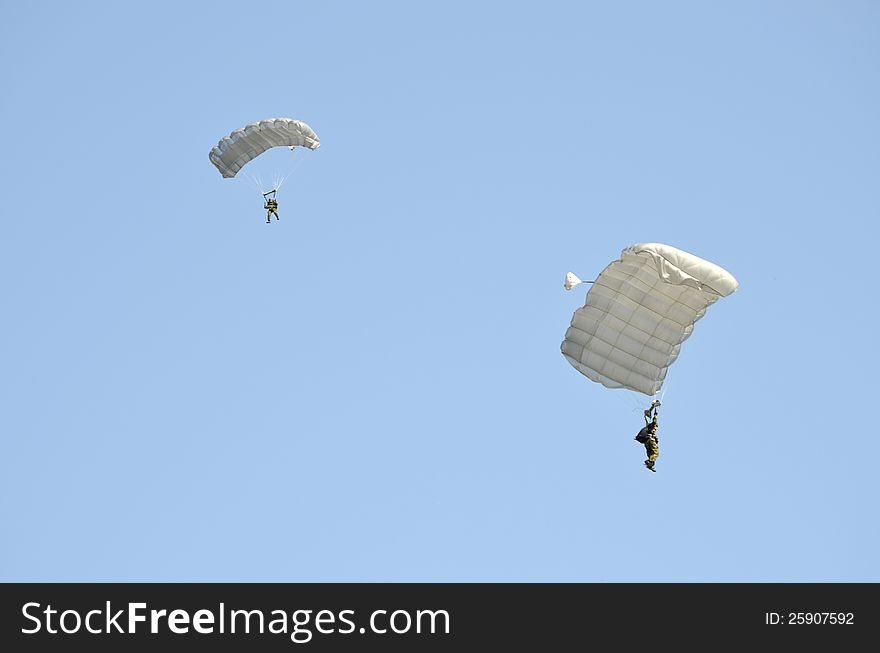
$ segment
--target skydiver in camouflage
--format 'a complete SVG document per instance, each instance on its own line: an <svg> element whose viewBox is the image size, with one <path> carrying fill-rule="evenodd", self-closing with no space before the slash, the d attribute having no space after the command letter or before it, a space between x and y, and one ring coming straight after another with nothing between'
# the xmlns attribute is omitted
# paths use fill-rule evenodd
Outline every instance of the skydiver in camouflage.
<svg viewBox="0 0 880 653"><path fill-rule="evenodd" d="M660 400L654 400L649 408L644 411L644 416L646 424L639 432L634 439L646 447L647 458L644 462L645 466L652 472L656 472L654 465L659 455L659 439L657 435L658 425L657 417L660 404Z"/></svg>
<svg viewBox="0 0 880 653"><path fill-rule="evenodd" d="M277 209L278 209L278 204L275 198L275 192L274 190L264 194L265 201L264 205L264 209L267 209L267 223L270 223L272 215L275 214L276 220L280 220ZM272 195L272 197L266 198L267 195Z"/></svg>

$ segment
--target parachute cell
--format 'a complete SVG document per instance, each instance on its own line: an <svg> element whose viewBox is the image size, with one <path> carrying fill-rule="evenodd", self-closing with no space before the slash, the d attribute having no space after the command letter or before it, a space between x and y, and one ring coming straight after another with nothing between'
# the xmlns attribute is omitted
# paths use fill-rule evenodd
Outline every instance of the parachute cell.
<svg viewBox="0 0 880 653"><path fill-rule="evenodd" d="M219 141L209 154L209 158L224 178L234 177L243 166L270 148L283 146L294 147L299 146L314 150L320 146L320 142L315 132L304 122L288 118L273 118L253 123L234 131Z"/></svg>
<svg viewBox="0 0 880 653"><path fill-rule="evenodd" d="M635 244L623 250L619 259L609 264L591 286L584 305L575 312L561 346L562 354L577 370L592 380L610 388L626 388L651 396L660 391L670 365L678 358L682 343L691 335L696 321L700 319L711 304L735 291L739 284L732 275L719 266L671 246L657 243Z"/></svg>

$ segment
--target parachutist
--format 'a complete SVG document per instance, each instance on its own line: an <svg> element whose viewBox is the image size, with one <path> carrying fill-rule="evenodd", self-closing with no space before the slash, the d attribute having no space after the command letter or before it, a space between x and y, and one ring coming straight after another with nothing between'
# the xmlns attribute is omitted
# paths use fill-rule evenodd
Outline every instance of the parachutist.
<svg viewBox="0 0 880 653"><path fill-rule="evenodd" d="M657 416L660 403L658 400L654 400L649 408L644 411L646 426L641 429L634 439L644 445L646 449L647 458L644 462L645 466L652 472L656 472L654 467L655 462L659 455L659 439L657 435L658 425Z"/></svg>
<svg viewBox="0 0 880 653"><path fill-rule="evenodd" d="M575 311L561 346L561 353L575 369L589 379L608 388L625 388L652 398L658 395L667 376L668 369L678 358L682 344L692 333L694 325L717 300L734 292L738 286L737 280L720 266L671 246L660 243L638 243L622 250L619 259L612 261L595 279L587 293L585 304ZM646 423L635 439L647 448L645 466L653 472L659 452L657 433L657 411L661 401L654 400L644 414ZM569 289L577 286L577 276L568 273L563 287Z"/></svg>
<svg viewBox="0 0 880 653"><path fill-rule="evenodd" d="M265 200L264 209L267 209L267 223L270 223L272 215L275 214L276 220L280 220L277 209L278 205L277 201L273 198L269 198Z"/></svg>

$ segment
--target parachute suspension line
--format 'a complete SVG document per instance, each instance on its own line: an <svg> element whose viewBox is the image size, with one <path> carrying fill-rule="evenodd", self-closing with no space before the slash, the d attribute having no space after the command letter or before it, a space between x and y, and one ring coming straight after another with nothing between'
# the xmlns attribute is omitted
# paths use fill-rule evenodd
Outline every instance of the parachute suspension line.
<svg viewBox="0 0 880 653"><path fill-rule="evenodd" d="M612 391L613 393L623 405L627 408L628 412L641 412L644 410L642 406L642 399L630 390L621 388L622 392Z"/></svg>
<svg viewBox="0 0 880 653"><path fill-rule="evenodd" d="M660 396L660 402L662 403L664 399L666 392L668 388L668 371L667 374L667 378L664 380L663 389Z"/></svg>
<svg viewBox="0 0 880 653"><path fill-rule="evenodd" d="M280 188L291 175L297 170L301 163L303 159L302 157L296 157L295 161L293 165L289 171L281 177L276 187L276 188Z"/></svg>
<svg viewBox="0 0 880 653"><path fill-rule="evenodd" d="M263 192L263 185L260 179L255 177L245 170L242 170L242 172L251 182L257 189L262 195Z"/></svg>

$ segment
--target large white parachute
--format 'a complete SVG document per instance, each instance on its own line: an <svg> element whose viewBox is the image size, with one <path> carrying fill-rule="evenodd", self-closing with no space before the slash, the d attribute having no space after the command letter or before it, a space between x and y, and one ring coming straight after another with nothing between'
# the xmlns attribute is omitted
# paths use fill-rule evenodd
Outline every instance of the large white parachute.
<svg viewBox="0 0 880 653"><path fill-rule="evenodd" d="M243 128L237 129L219 141L209 154L209 159L217 168L224 178L234 177L243 166L270 148L282 146L293 147L299 146L314 150L320 146L319 137L305 122L288 118L272 118L249 124Z"/></svg>
<svg viewBox="0 0 880 653"><path fill-rule="evenodd" d="M635 244L623 250L620 259L610 263L593 283L587 296L585 305L576 311L561 346L562 354L579 371L590 379L610 388L625 388L652 396L660 390L670 366L678 357L682 343L691 335L695 323L715 301L734 292L738 286L736 279L721 267L671 246L657 243ZM574 287L580 280L570 273L566 278L566 288Z"/></svg>

